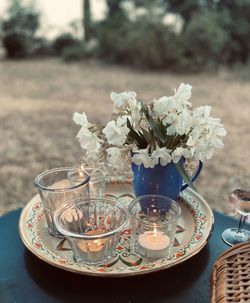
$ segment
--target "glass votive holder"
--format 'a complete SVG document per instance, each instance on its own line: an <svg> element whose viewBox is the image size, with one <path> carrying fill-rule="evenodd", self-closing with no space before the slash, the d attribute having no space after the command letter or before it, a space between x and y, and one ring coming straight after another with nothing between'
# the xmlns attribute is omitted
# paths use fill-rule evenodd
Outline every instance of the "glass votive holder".
<svg viewBox="0 0 250 303"><path fill-rule="evenodd" d="M132 231L132 244L134 252L141 257L149 259L166 258L171 254L171 250L173 246L176 230L178 220L181 215L181 208L175 201L165 196L155 195L146 195L138 197L132 201L129 207L129 211Z"/></svg>
<svg viewBox="0 0 250 303"><path fill-rule="evenodd" d="M84 264L98 265L103 263L113 256L122 231L128 225L128 213L119 205L117 201L111 199L96 197L86 198L86 197L67 202L54 213L54 218L57 229L64 235L73 251L74 257L77 262Z"/></svg>
<svg viewBox="0 0 250 303"><path fill-rule="evenodd" d="M100 197L105 195L105 186L106 184L105 179L105 175L103 171L91 167L85 166L87 167L82 167L84 171L85 171L89 174L90 178L89 185L89 190L90 196L100 196Z"/></svg>
<svg viewBox="0 0 250 303"><path fill-rule="evenodd" d="M89 190L88 183L90 178L88 173L80 168L63 167L49 170L42 173L35 178L35 185L38 192L40 196L45 215L46 220L50 234L56 237L60 237L62 236L55 226L54 220L53 216L56 209L66 201L74 199L83 196L89 195Z"/></svg>

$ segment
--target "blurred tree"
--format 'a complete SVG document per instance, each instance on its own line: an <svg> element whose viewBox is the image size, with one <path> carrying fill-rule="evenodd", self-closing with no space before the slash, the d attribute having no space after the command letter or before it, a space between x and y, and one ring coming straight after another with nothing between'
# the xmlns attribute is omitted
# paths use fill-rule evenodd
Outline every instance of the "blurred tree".
<svg viewBox="0 0 250 303"><path fill-rule="evenodd" d="M40 23L40 14L35 10L33 6L23 6L20 0L12 0L9 8L8 15L7 19L3 20L2 25L3 45L6 49L8 57L13 58L18 58L28 56L33 50L34 45L33 44L35 40L35 35L39 27Z"/></svg>
<svg viewBox="0 0 250 303"><path fill-rule="evenodd" d="M215 45L218 41L217 38L220 36L222 31L223 31L227 41L228 41L228 45L224 51L224 55L222 59L222 63L234 63L238 61L242 62L246 62L249 60L250 48L250 0L239 0L241 1L232 0L166 0L168 9L176 13L181 14L185 21L185 26L189 27L189 32L190 30L189 21L194 26L193 18L197 19L197 14L202 14L201 18L205 17L204 10L214 10L213 16L217 11L218 19L214 25L215 39ZM208 30L204 32L208 35ZM210 20L214 20L212 16ZM209 27L211 30L211 25Z"/></svg>
<svg viewBox="0 0 250 303"><path fill-rule="evenodd" d="M180 0L166 0L167 9L172 12L180 14L187 23L198 10L203 3L204 5L205 0L204 1L198 0L184 0L186 1Z"/></svg>
<svg viewBox="0 0 250 303"><path fill-rule="evenodd" d="M230 44L228 45L228 49L230 53L229 56L229 63L235 63L236 61L247 62L250 58L250 0L242 0L238 1L226 0L220 0L217 4L218 8L220 12L227 11L230 17L230 20L224 23L225 28L230 36Z"/></svg>
<svg viewBox="0 0 250 303"><path fill-rule="evenodd" d="M83 21L84 33L84 37L85 41L89 41L91 37L92 32L92 28L91 13L90 0L83 0Z"/></svg>
<svg viewBox="0 0 250 303"><path fill-rule="evenodd" d="M80 43L80 41L71 34L69 33L63 33L61 34L55 38L52 44L54 51L56 55L62 55L63 52L65 48L78 46Z"/></svg>
<svg viewBox="0 0 250 303"><path fill-rule="evenodd" d="M157 8L164 8L166 11L167 7L167 1L165 0L132 0L136 7L143 7L147 9L147 10L151 10Z"/></svg>
<svg viewBox="0 0 250 303"><path fill-rule="evenodd" d="M107 13L105 19L98 23L97 28L97 37L99 45L98 52L98 56L106 60L113 62L123 62L126 55L125 42L127 39L128 32L130 29L130 21L126 14L126 13L122 6L123 0L106 0L107 6Z"/></svg>
<svg viewBox="0 0 250 303"><path fill-rule="evenodd" d="M214 8L207 8L205 9L200 9L187 24L181 36L183 43L183 48L184 48L187 67L192 70L198 70L210 67L215 68L219 66L219 63L226 62L228 55L227 47L230 42L230 38L227 32L223 26L223 23L227 23L230 18L226 11L220 12Z"/></svg>
<svg viewBox="0 0 250 303"><path fill-rule="evenodd" d="M149 14L147 17L139 18L133 25L133 29L128 32L127 39L125 42L126 53L125 57L126 63L137 67L155 69L167 69L172 70L177 68L179 61L183 55L179 38L169 27L160 22L156 22Z"/></svg>
<svg viewBox="0 0 250 303"><path fill-rule="evenodd" d="M163 18L166 14L167 9L166 2L165 0L132 0L132 1L137 9L139 7L144 9L146 11L145 12L144 16L149 19L153 19L158 22L161 23L163 22Z"/></svg>
<svg viewBox="0 0 250 303"><path fill-rule="evenodd" d="M127 1L123 3L120 0L120 4L117 8L117 3L109 2L109 4L114 4L114 6L108 14L107 19L99 24L99 56L104 59L110 61L128 64L134 66L145 68L173 68L180 57L181 50L179 40L170 27L166 26L163 22L163 18L165 14L164 2L162 0L148 1L150 0L138 1L129 1L134 5L127 7L124 5ZM143 14L136 17L136 9L143 8ZM112 18L108 17L112 13Z"/></svg>
<svg viewBox="0 0 250 303"><path fill-rule="evenodd" d="M147 0L106 0L108 9L106 19L98 24L98 31L99 53L100 57L112 61L144 67L157 68L169 68L181 70L196 71L209 68L217 68L222 64L233 63L239 61L245 62L249 60L250 46L250 0ZM180 24L179 28L173 26L171 18Z"/></svg>
<svg viewBox="0 0 250 303"><path fill-rule="evenodd" d="M106 0L107 8L108 6L108 11L107 18L111 18L118 14L123 14L122 5L122 4L124 0Z"/></svg>

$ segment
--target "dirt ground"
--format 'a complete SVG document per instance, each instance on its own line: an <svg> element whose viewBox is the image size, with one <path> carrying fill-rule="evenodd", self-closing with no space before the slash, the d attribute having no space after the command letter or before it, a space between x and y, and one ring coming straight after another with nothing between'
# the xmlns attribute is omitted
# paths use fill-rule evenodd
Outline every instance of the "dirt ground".
<svg viewBox="0 0 250 303"><path fill-rule="evenodd" d="M228 73L221 73L217 75L174 75L167 73L137 71L129 69L92 62L68 65L56 60L38 60L34 61L0 62L0 163L0 214L25 205L35 193L34 184L34 179L40 172L53 167L77 165L81 163L81 150L75 137L79 128L72 122L72 114L76 111L85 111L92 122L105 122L109 120L112 106L109 96L111 91L135 90L140 98L147 102L164 95L171 95L174 88L178 86L180 82L190 83L193 87L193 94L192 101L194 106L209 105L213 107L212 115L221 118L228 133L225 139L225 149L216 151L212 160L205 162L203 170L196 184L201 194L214 209L229 213L228 194L230 188L250 176L249 156L250 140L250 124L249 120L250 112L250 82L242 82Z"/></svg>

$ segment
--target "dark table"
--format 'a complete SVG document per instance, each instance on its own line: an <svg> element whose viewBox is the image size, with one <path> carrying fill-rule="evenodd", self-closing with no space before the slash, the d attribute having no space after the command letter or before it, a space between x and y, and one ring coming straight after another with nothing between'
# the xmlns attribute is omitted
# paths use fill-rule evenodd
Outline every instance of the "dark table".
<svg viewBox="0 0 250 303"><path fill-rule="evenodd" d="M17 210L6 215L0 218L0 303L26 303L85 302L133 303L140 302L170 302L193 303L198 302L205 303L210 301L210 274L214 263L219 254L229 248L221 239L221 234L223 230L229 227L237 226L237 220L214 211L215 219L215 224L213 233L208 244L200 253L189 260L173 268L145 275L126 278L110 278L90 277L68 272L54 267L40 260L27 250L22 243L18 233L18 222L21 210Z"/></svg>

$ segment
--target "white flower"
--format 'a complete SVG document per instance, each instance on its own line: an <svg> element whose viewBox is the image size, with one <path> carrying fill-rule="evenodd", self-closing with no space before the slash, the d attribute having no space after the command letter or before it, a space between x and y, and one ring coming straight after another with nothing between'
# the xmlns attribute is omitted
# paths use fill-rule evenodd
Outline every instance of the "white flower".
<svg viewBox="0 0 250 303"><path fill-rule="evenodd" d="M107 154L107 161L109 166L116 168L120 166L123 161L121 152L120 148L116 147L111 147L106 150Z"/></svg>
<svg viewBox="0 0 250 303"><path fill-rule="evenodd" d="M141 107L141 103L139 102L135 99L132 99L128 101L129 109L130 107L131 116L130 120L131 124L135 127L135 129L137 128L142 118Z"/></svg>
<svg viewBox="0 0 250 303"><path fill-rule="evenodd" d="M127 126L126 125L127 121L127 117L125 116L121 117L119 117L116 121L114 120L110 121L103 130L103 132L105 135L107 139L109 144L119 145L123 145L125 142L127 138L127 134L129 133L129 130Z"/></svg>
<svg viewBox="0 0 250 303"><path fill-rule="evenodd" d="M73 115L73 121L77 124L82 126L83 127L89 127L92 125L88 122L86 114L83 112L82 114L75 112Z"/></svg>
<svg viewBox="0 0 250 303"><path fill-rule="evenodd" d="M100 143L101 141L96 135L91 132L86 128L82 127L79 132L77 136L79 140L80 144L83 149L87 151L88 154L91 153L95 154L98 153L100 147Z"/></svg>
<svg viewBox="0 0 250 303"><path fill-rule="evenodd" d="M92 124L88 123L87 117L85 113L79 114L81 113L74 113L73 118L74 122L77 124L82 126L80 130L77 135L77 137L79 140L81 148L85 150L88 156L95 157L97 157L97 154L101 145L100 143L101 141L97 136L88 129Z"/></svg>
<svg viewBox="0 0 250 303"><path fill-rule="evenodd" d="M153 157L150 157L148 148L144 149L136 150L132 158L132 162L139 166L142 164L143 164L145 168L152 168L157 164L158 160L154 159L151 158Z"/></svg>
<svg viewBox="0 0 250 303"><path fill-rule="evenodd" d="M200 117L200 116L208 118L210 115L211 111L211 107L209 106L201 106L193 110L193 117Z"/></svg>
<svg viewBox="0 0 250 303"><path fill-rule="evenodd" d="M171 150L167 149L164 146L163 148L157 147L156 150L154 150L152 154L152 158L153 162L154 162L158 163L160 160L160 164L163 166L167 166L166 165L171 162L172 159L170 154Z"/></svg>
<svg viewBox="0 0 250 303"><path fill-rule="evenodd" d="M182 109L184 110L180 113L173 116L173 119L171 124L167 129L167 134L169 135L173 135L177 134L181 135L188 134L191 128L192 124L192 118L191 111L187 109Z"/></svg>
<svg viewBox="0 0 250 303"><path fill-rule="evenodd" d="M176 128L174 124L170 125L167 129L167 135L170 136L174 136L176 133Z"/></svg>
<svg viewBox="0 0 250 303"><path fill-rule="evenodd" d="M166 115L170 113L173 109L175 106L175 99L171 98L173 97L167 97L165 96L155 101L154 102L154 110L157 114L162 115Z"/></svg>
<svg viewBox="0 0 250 303"><path fill-rule="evenodd" d="M154 112L162 119L163 125L167 126L166 125L168 124L170 125L175 121L176 121L179 110L177 109L178 105L176 101L173 97L163 97L155 101L154 102ZM170 134L174 134L175 133L175 129L172 130L174 131Z"/></svg>
<svg viewBox="0 0 250 303"><path fill-rule="evenodd" d="M191 106L191 103L187 101L191 98L191 94L192 86L188 84L181 83L177 90L175 94L175 97L178 103L182 104L185 108L187 106Z"/></svg>
<svg viewBox="0 0 250 303"><path fill-rule="evenodd" d="M196 158L202 161L206 158L206 159L210 159L212 156L215 148L223 148L224 146L223 141L222 143L221 137L225 136L226 132L223 126L220 122L220 120L209 116L211 109L210 107L201 107L195 110L194 116L192 130L189 135L187 143L189 147L191 154Z"/></svg>
<svg viewBox="0 0 250 303"><path fill-rule="evenodd" d="M188 119L192 120L189 114L188 107L192 105L188 101L191 97L191 91L192 87L188 84L184 84L182 83L179 87L177 91L175 91L175 95L171 97L165 97L167 96L162 97L154 102L154 112L161 117L162 115L162 120L164 125L170 124L170 128L168 130L168 135L174 135L176 132L182 135L188 133L191 125ZM184 117L185 125L182 121ZM179 115L183 115L180 118Z"/></svg>
<svg viewBox="0 0 250 303"><path fill-rule="evenodd" d="M183 110L178 116L178 118L176 122L176 133L180 135L188 134L191 128L192 124L191 111L187 109L183 109Z"/></svg>
<svg viewBox="0 0 250 303"><path fill-rule="evenodd" d="M186 158L190 158L190 152L187 148L177 147L172 153L172 159L174 163L178 163L182 157Z"/></svg>
<svg viewBox="0 0 250 303"><path fill-rule="evenodd" d="M124 109L128 106L128 102L131 100L135 100L136 96L136 93L134 92L130 92L130 91L128 92L117 93L115 92L111 92L111 99L114 103L113 112L115 113L119 113L120 110Z"/></svg>
<svg viewBox="0 0 250 303"><path fill-rule="evenodd" d="M192 92L192 85L181 83L173 95L169 97L165 96L153 101L150 105L146 106L148 111L148 115L143 112L143 103L136 100L136 93L130 91L118 93L112 92L114 120L107 123L105 127L99 127L89 123L86 114L74 113L73 118L74 122L82 127L77 136L84 151L84 158L97 164L106 159L105 167L109 166L114 168L118 171L126 164L131 163L131 157L133 163L139 165L143 164L145 168L152 168L158 164L165 166L171 162L177 163L182 158L194 158L202 161L211 158L215 149L224 147L222 139L226 132L220 120L210 116L211 110L211 106L200 106L193 110L190 109L191 105L190 99ZM129 129L126 122L129 121L134 132Z"/></svg>

